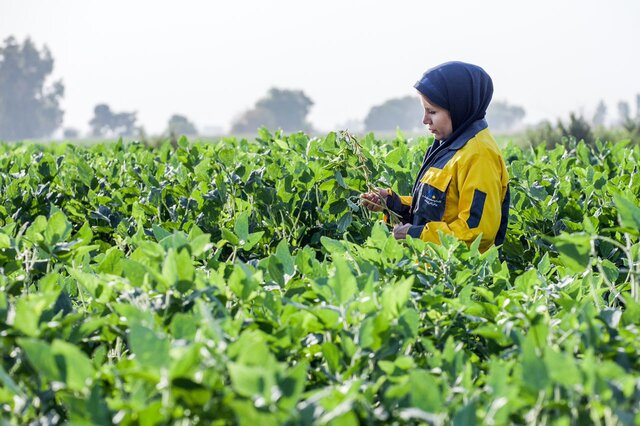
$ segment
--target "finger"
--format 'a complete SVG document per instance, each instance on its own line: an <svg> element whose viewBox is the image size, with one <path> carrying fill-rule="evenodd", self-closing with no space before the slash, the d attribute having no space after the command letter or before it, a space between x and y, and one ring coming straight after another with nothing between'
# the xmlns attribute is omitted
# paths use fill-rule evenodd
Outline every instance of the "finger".
<svg viewBox="0 0 640 426"><path fill-rule="evenodd" d="M372 194L367 197L364 199L368 202L376 204L381 204L381 199L376 195Z"/></svg>
<svg viewBox="0 0 640 426"><path fill-rule="evenodd" d="M372 211L378 211L383 210L379 206L365 199L364 201L363 199L362 205L366 208Z"/></svg>

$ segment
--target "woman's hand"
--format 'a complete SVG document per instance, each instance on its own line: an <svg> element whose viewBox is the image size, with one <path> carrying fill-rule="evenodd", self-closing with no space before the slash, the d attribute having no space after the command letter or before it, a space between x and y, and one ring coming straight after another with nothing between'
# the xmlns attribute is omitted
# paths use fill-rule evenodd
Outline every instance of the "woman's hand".
<svg viewBox="0 0 640 426"><path fill-rule="evenodd" d="M376 188L376 191L373 191L366 193L361 194L360 197L362 201L362 205L369 210L377 212L383 210L383 206L386 206L386 200L390 193L388 190L381 188Z"/></svg>
<svg viewBox="0 0 640 426"><path fill-rule="evenodd" d="M405 224L397 224L393 229L393 233L394 237L398 240L402 239L406 239L408 231L411 227L412 225L409 223Z"/></svg>

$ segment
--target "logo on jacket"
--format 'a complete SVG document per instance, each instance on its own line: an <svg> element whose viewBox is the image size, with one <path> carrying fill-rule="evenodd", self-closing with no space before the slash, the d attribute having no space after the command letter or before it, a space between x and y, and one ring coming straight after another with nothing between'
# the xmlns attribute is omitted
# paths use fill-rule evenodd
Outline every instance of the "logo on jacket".
<svg viewBox="0 0 640 426"><path fill-rule="evenodd" d="M431 195L431 197L427 194L426 193L423 197L423 202L429 206L438 207L441 205L443 200L439 198L435 195Z"/></svg>

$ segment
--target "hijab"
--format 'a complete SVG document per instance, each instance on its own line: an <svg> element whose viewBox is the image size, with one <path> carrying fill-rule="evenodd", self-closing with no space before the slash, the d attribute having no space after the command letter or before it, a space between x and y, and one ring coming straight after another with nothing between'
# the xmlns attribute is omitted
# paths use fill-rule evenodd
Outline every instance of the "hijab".
<svg viewBox="0 0 640 426"><path fill-rule="evenodd" d="M453 132L446 140L439 142L446 144L453 141L459 136L474 122L484 118L493 93L493 84L491 78L481 67L471 64L456 61L442 64L428 70L414 86L417 90L435 104L449 111L451 117Z"/></svg>

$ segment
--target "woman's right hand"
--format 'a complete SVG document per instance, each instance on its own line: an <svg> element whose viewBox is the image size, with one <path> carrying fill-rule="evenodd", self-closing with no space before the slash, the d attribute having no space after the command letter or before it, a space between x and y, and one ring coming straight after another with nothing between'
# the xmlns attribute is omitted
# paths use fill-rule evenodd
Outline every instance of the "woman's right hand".
<svg viewBox="0 0 640 426"><path fill-rule="evenodd" d="M362 205L369 210L377 212L383 210L383 206L386 206L386 200L390 193L387 189L379 188L375 188L377 190L366 193L361 194L360 197L362 201Z"/></svg>

